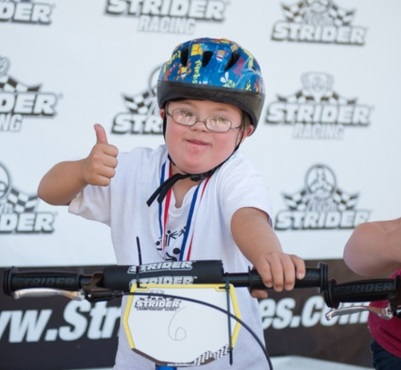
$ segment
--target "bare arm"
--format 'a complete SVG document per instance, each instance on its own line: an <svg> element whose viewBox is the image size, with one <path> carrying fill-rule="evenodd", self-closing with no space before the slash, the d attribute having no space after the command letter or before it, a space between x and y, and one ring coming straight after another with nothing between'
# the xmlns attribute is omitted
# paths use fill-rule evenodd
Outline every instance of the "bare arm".
<svg viewBox="0 0 401 370"><path fill-rule="evenodd" d="M68 205L75 196L88 184L103 186L107 186L114 175L117 164L117 158L118 151L115 146L108 144L106 134L102 125L96 124L95 129L97 141L87 158L76 161L69 161L58 163L46 173L40 182L38 189L38 196L49 204L56 205Z"/></svg>
<svg viewBox="0 0 401 370"><path fill-rule="evenodd" d="M361 275L372 275L392 272L398 268L401 268L401 218L394 220L371 222L361 224L354 230L344 248L344 261L352 270Z"/></svg>
<svg viewBox="0 0 401 370"><path fill-rule="evenodd" d="M296 278L301 279L305 276L305 265L302 259L294 255L285 254L275 233L269 223L268 216L263 212L255 208L242 208L235 213L232 219L231 226L234 239L244 255L247 257L261 276L264 282L267 287L273 287L276 291L289 290L293 289ZM263 291L254 291L253 296L259 298L263 298L267 297L267 292Z"/></svg>

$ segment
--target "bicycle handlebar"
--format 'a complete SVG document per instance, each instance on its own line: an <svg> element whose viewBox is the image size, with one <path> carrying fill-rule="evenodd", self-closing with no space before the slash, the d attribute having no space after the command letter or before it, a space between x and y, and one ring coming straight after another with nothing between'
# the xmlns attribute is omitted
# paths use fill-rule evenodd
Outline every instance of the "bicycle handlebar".
<svg viewBox="0 0 401 370"><path fill-rule="evenodd" d="M129 293L132 284L139 286L143 284L231 284L236 287L247 287L251 289L267 289L258 273L254 269L244 273L224 273L222 261L217 260L200 261L170 261L134 266L115 266L107 267L101 272L96 272L92 274L83 274L75 272L47 271L28 271L20 272L15 266L5 271L3 289L5 294L17 298L24 296L38 296L46 294L51 294L50 290L60 295L60 291L71 292L83 291L83 297L89 301L109 300ZM320 262L317 268L307 268L305 278L296 281L295 288L318 288L323 295L327 306L333 308L337 308L341 302L355 302L387 300L394 305L400 306L401 294L399 279L376 279L353 281L339 284L334 280L328 280L328 268L327 264ZM43 288L47 289L47 293L43 292ZM66 292L66 296L71 297Z"/></svg>
<svg viewBox="0 0 401 370"><path fill-rule="evenodd" d="M224 273L222 261L216 260L201 261L180 261L155 263L136 266L113 266L104 268L102 272L96 272L90 275L73 272L51 271L26 271L20 272L15 266L5 271L3 289L5 294L11 296L15 291L40 288L48 288L67 291L89 290L106 291L118 291L122 293L129 293L132 284L215 284L229 283L237 287L247 287L251 289L266 289L260 276L254 269L244 273ZM319 287L324 286L327 279L327 265L321 264L319 268L308 268L304 279L296 281L296 288Z"/></svg>

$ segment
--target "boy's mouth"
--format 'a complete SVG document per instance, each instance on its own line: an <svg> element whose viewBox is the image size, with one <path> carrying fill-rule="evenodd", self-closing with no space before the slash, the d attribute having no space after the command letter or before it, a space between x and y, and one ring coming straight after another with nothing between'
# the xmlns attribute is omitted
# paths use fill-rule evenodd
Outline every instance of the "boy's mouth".
<svg viewBox="0 0 401 370"><path fill-rule="evenodd" d="M206 146L209 144L206 142L201 140L195 139L188 139L187 141L189 144L201 146Z"/></svg>

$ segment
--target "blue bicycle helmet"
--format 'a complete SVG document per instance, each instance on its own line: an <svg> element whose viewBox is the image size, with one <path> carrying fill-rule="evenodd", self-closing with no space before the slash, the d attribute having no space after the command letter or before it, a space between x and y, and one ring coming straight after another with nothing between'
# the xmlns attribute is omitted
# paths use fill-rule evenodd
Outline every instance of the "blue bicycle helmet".
<svg viewBox="0 0 401 370"><path fill-rule="evenodd" d="M159 107L162 108L168 100L181 99L193 99L212 100L218 102L231 104L239 108L249 115L252 125L256 128L260 117L264 101L264 86L259 65L255 58L247 51L234 42L226 39L199 38L182 43L175 48L169 60L163 64L158 81L157 96Z"/></svg>
<svg viewBox="0 0 401 370"><path fill-rule="evenodd" d="M232 41L225 39L199 38L182 43L175 48L169 60L163 64L158 80L157 91L158 106L163 109L167 101L181 99L188 99L211 100L217 102L230 104L239 108L249 116L252 124L256 130L264 102L264 86L259 65L251 54ZM147 201L149 207L156 198L160 204L172 186L181 179L190 178L194 181L199 181L212 175L238 149L239 143L227 159L217 166L204 173L197 174L177 173L162 183L154 192ZM163 132L165 132L166 120L166 115L163 122ZM170 161L175 162L169 155Z"/></svg>

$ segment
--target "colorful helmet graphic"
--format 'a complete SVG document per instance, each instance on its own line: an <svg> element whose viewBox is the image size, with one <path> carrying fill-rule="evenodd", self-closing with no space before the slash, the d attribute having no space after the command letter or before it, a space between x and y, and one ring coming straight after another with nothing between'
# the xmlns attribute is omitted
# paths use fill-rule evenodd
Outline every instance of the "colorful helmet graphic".
<svg viewBox="0 0 401 370"><path fill-rule="evenodd" d="M226 39L199 38L182 43L175 48L170 59L162 66L158 81L157 95L159 107L163 107L167 101L177 99L195 99L212 100L218 102L231 104L238 107L249 115L252 124L256 128L260 117L264 101L264 86L259 64L250 53L234 42Z"/></svg>

